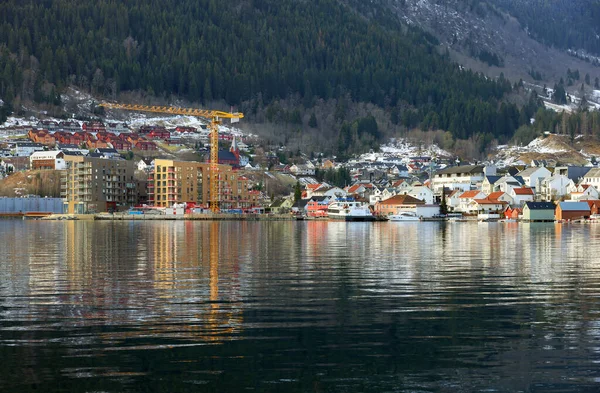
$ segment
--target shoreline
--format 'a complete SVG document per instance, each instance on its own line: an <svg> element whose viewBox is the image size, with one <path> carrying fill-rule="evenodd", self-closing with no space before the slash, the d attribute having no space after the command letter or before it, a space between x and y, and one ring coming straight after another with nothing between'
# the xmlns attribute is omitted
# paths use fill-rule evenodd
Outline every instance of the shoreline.
<svg viewBox="0 0 600 393"><path fill-rule="evenodd" d="M137 214L136 215L103 213L93 214L61 214L41 213L38 212L34 213L18 213L0 214L0 220L5 219L61 221L141 221L302 221L323 222L345 222L347 221L331 219L323 217L316 218L310 217L305 217L301 220L298 220L296 216L288 214L220 214L200 213L194 214L172 215ZM566 224L578 223L591 224L600 223L600 220L594 219L559 220L542 220L538 221L509 219L479 220L474 217L463 217L459 219L437 218L427 218L412 222L441 222L452 223L459 222L482 223L505 223L509 224L516 223L543 223ZM402 225L403 221L392 221L377 219L369 222L391 222Z"/></svg>

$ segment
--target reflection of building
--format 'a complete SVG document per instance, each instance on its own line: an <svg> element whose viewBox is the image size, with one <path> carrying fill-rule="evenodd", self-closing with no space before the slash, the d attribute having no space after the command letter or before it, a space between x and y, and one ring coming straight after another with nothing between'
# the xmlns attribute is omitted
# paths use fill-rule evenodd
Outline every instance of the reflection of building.
<svg viewBox="0 0 600 393"><path fill-rule="evenodd" d="M130 161L105 159L79 156L67 156L65 158L67 169L61 179L61 195L65 200L68 214L79 213L92 213L119 210L135 205L137 201L136 183L134 179L134 163Z"/></svg>
<svg viewBox="0 0 600 393"><path fill-rule="evenodd" d="M176 203L191 202L199 204L207 204L210 199L210 189L208 185L210 164L206 163L177 161L160 159L155 159L154 170L150 172L148 179L148 185L149 203L162 207L169 207ZM219 183L218 187L219 193L220 208L224 209L237 208L247 208L253 206L254 202L250 198L248 190L248 180L244 177L233 171L229 165L219 165Z"/></svg>

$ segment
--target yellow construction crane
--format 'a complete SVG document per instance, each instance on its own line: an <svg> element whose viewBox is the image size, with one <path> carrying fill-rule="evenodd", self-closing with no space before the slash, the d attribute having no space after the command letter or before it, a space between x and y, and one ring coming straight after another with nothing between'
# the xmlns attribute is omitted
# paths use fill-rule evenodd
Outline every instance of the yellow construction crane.
<svg viewBox="0 0 600 393"><path fill-rule="evenodd" d="M210 190L209 207L212 212L219 212L219 196L218 189L219 185L218 166L218 127L221 123L221 119L231 119L232 124L244 117L243 113L232 113L221 111L208 110L191 108L168 107L162 106L153 106L122 104L102 103L99 106L111 109L119 109L124 110L149 112L178 115L183 115L199 117L209 120L210 138L211 151L210 158L210 180L209 178Z"/></svg>

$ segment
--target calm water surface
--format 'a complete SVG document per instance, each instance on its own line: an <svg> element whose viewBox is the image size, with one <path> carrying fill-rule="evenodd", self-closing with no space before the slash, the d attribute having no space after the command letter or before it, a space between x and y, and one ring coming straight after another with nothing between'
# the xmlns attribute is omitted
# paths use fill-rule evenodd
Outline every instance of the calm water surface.
<svg viewBox="0 0 600 393"><path fill-rule="evenodd" d="M205 391L210 392L513 392L599 392L600 386L600 225L447 223L227 222L84 222L0 221L0 391L147 392Z"/></svg>

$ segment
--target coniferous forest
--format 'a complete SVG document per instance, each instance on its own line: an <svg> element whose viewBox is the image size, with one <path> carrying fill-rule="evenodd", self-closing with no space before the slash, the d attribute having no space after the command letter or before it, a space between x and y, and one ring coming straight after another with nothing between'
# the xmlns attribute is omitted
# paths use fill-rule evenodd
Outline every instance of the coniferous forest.
<svg viewBox="0 0 600 393"><path fill-rule="evenodd" d="M518 19L523 27L535 38L543 43L563 49L572 49L576 50L583 49L597 56L600 56L600 40L598 36L600 32L600 3L596 0L507 0L485 0L507 11ZM476 2L481 0L472 0Z"/></svg>
<svg viewBox="0 0 600 393"><path fill-rule="evenodd" d="M218 100L240 107L266 106L276 100L297 96L302 97L303 109L309 113L317 98L326 100L349 96L353 102L372 103L386 110L393 123L422 128L448 130L455 139L465 139L477 134L505 141L536 112L537 107L530 105L520 108L503 100L512 90L512 84L506 79L491 80L453 64L438 47L435 38L415 28L404 26L382 13L375 18L367 18L349 3L336 0L294 1L290 0L130 0L125 2L88 0L5 0L0 3L0 98L13 106L27 101L60 105L60 91L71 85L100 97L116 99L122 91L142 91L158 97L179 97L202 103ZM371 130L373 126L356 123L343 129ZM369 138L378 138L379 132L369 132Z"/></svg>

